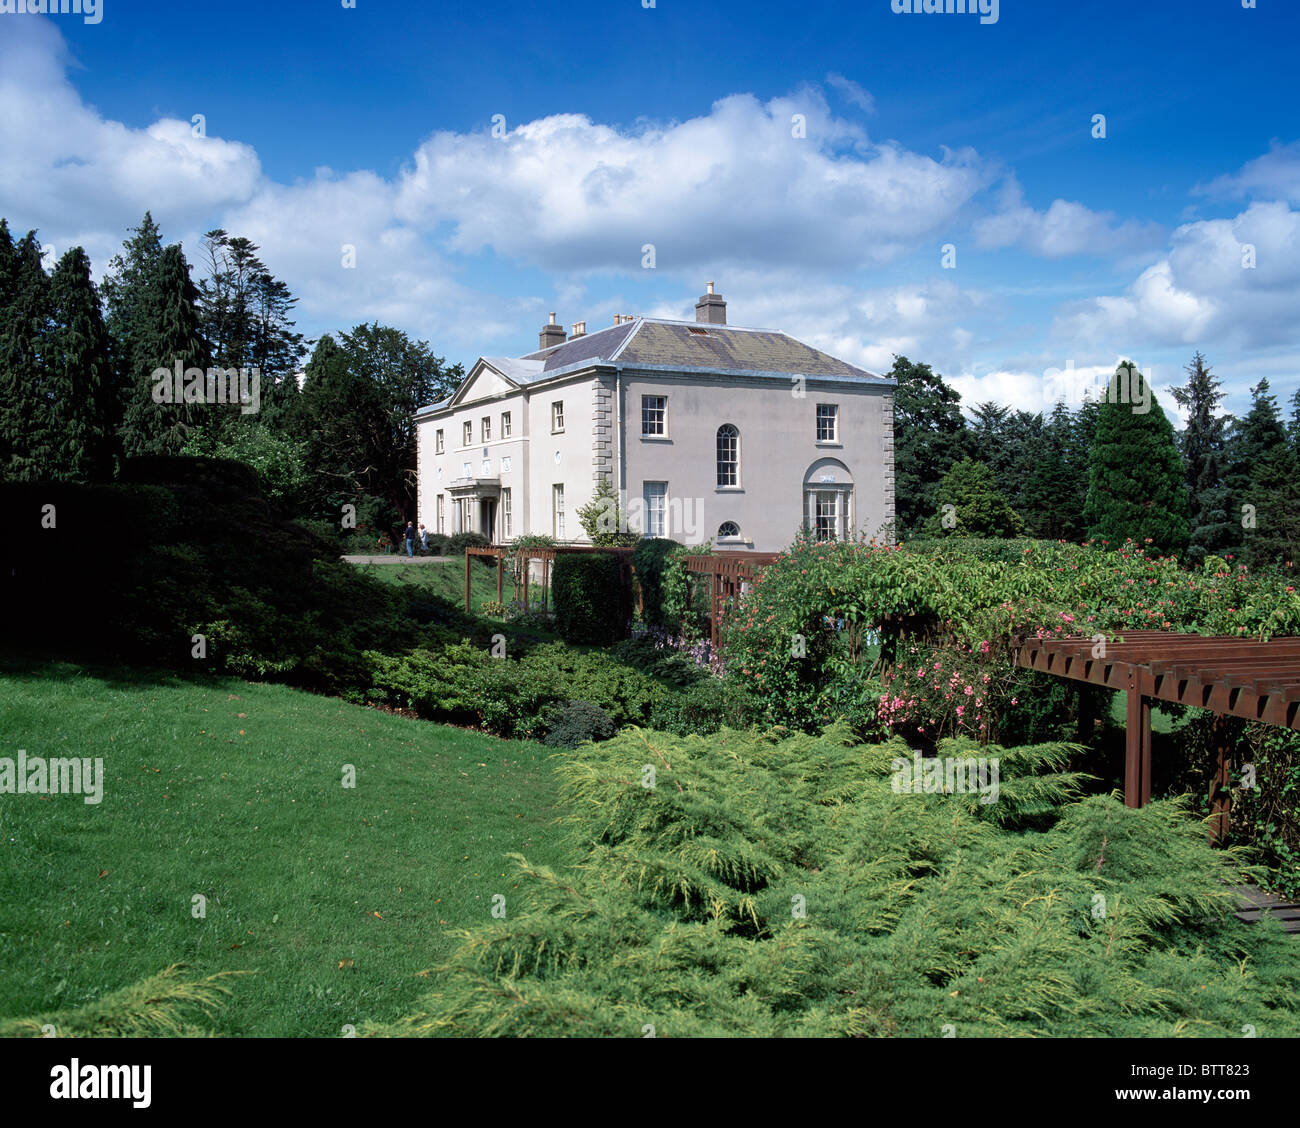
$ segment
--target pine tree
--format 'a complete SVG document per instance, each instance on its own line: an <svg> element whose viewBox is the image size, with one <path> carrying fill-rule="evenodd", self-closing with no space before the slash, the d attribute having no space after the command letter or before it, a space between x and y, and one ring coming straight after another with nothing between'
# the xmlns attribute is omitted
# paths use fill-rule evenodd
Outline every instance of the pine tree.
<svg viewBox="0 0 1300 1128"><path fill-rule="evenodd" d="M1177 450L1173 430L1145 377L1127 360L1118 367L1110 396L1098 406L1096 432L1092 447L1084 515L1090 537L1121 544L1129 537L1141 544L1150 539L1153 549L1168 554L1182 554L1189 543L1188 502L1182 461ZM1128 395L1113 395L1116 384L1128 390Z"/></svg>
<svg viewBox="0 0 1300 1128"><path fill-rule="evenodd" d="M1217 413L1224 394L1199 350L1185 369L1188 377L1186 385L1172 390L1175 400L1188 414L1187 426L1179 437L1179 447L1185 467L1185 479L1189 495L1191 534L1186 558L1191 565L1199 565L1207 555L1225 555L1239 542L1238 529L1228 520L1229 494L1221 473L1225 449L1226 419Z"/></svg>
<svg viewBox="0 0 1300 1128"><path fill-rule="evenodd" d="M1300 554L1300 465L1267 380L1263 378L1252 390L1252 409L1234 428L1228 446L1230 465L1227 475L1234 509L1232 516L1239 520L1246 562L1257 567L1280 564Z"/></svg>
<svg viewBox="0 0 1300 1128"><path fill-rule="evenodd" d="M34 230L14 245L4 221L0 219L0 457L0 476L16 480L36 480L47 476L51 461L51 424L44 352L50 324L49 279L42 266L42 251Z"/></svg>
<svg viewBox="0 0 1300 1128"><path fill-rule="evenodd" d="M216 228L203 236L206 275L198 284L203 333L215 365L226 368L258 368L261 384L261 422L276 429L286 422L286 410L298 394L296 375L303 353L303 337L293 329L292 311L297 302L286 284L275 278L258 256L259 247L249 240ZM236 425L231 416L214 416L211 425L221 430Z"/></svg>
<svg viewBox="0 0 1300 1128"><path fill-rule="evenodd" d="M76 481L108 481L113 473L121 411L99 296L92 281L90 261L82 247L74 247L58 262L50 286L52 324L46 345L46 366L49 378L51 422L49 476Z"/></svg>
<svg viewBox="0 0 1300 1128"><path fill-rule="evenodd" d="M153 400L155 369L173 370L178 361L183 370L190 368L208 369L208 357L200 331L196 289L189 276L189 267L178 244L164 249L155 275L144 295L141 308L144 329L135 345L133 366L134 386L125 417L123 437L126 455L175 455L181 453L187 433L202 417L201 412L230 409L191 404L159 403Z"/></svg>

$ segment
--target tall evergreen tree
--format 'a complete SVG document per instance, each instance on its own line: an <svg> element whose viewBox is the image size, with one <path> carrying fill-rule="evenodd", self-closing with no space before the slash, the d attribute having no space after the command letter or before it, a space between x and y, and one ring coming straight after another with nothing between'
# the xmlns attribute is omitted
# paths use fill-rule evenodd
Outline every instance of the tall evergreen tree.
<svg viewBox="0 0 1300 1128"><path fill-rule="evenodd" d="M936 508L935 489L945 473L958 461L973 452L973 445L959 406L961 397L928 364L914 363L902 356L896 356L890 376L899 381L894 393L895 510L898 535L918 531Z"/></svg>
<svg viewBox="0 0 1300 1128"><path fill-rule="evenodd" d="M0 219L0 458L0 476L18 480L36 480L47 475L52 459L48 377L44 353L50 325L50 286L42 264L42 251L34 230L14 244L4 221Z"/></svg>
<svg viewBox="0 0 1300 1128"><path fill-rule="evenodd" d="M149 350L156 331L150 323L150 310L154 301L163 250L160 229L147 211L138 227L132 228L120 252L111 259L100 290L104 302L106 323L114 362L121 417L124 421L142 383L152 370Z"/></svg>
<svg viewBox="0 0 1300 1128"><path fill-rule="evenodd" d="M295 331L292 313L297 301L285 283L276 279L258 256L259 247L249 240L216 228L203 236L205 275L198 283L203 333L215 365L226 368L258 368L261 382L261 422L274 428L284 423L287 407L298 395L296 375L303 357L303 336ZM215 426L233 426L229 416L213 417Z"/></svg>
<svg viewBox="0 0 1300 1128"><path fill-rule="evenodd" d="M1217 410L1224 396L1203 355L1198 350L1185 369L1188 383L1172 390L1175 401L1187 412L1187 425L1179 437L1179 448L1183 459L1190 506L1191 530L1187 561L1198 566L1207 554L1224 555L1239 543L1238 528L1229 520L1230 498L1222 472L1225 452L1227 420Z"/></svg>
<svg viewBox="0 0 1300 1128"><path fill-rule="evenodd" d="M1075 421L1064 402L1057 402L1036 440L1033 456L1025 473L1020 512L1033 536L1077 542L1084 537L1081 515L1086 494L1086 465L1081 468L1075 446Z"/></svg>
<svg viewBox="0 0 1300 1128"><path fill-rule="evenodd" d="M1184 553L1189 540L1188 501L1182 461L1178 453L1173 430L1145 377L1127 360L1118 367L1115 379L1130 390L1128 398L1110 394L1098 407L1096 431L1092 446L1084 514L1089 537L1103 539L1116 546L1129 537L1142 544L1149 538L1155 550L1169 554ZM1146 411L1138 406L1150 396Z"/></svg>
<svg viewBox="0 0 1300 1128"><path fill-rule="evenodd" d="M183 371L189 368L208 369L209 359L200 330L196 289L190 277L189 268L179 245L168 246L162 253L155 276L145 292L142 306L143 334L136 344L133 366L134 384L124 423L123 436L126 455L175 455L181 452L188 431L202 419L204 412L230 411L230 408L180 403L159 403L153 400L155 369L173 369L179 360Z"/></svg>
<svg viewBox="0 0 1300 1128"><path fill-rule="evenodd" d="M1232 517L1239 521L1246 562L1257 567L1274 565L1300 554L1300 465L1267 380L1263 378L1252 390L1252 409L1234 426L1228 445L1229 464L1228 477L1234 511Z"/></svg>
<svg viewBox="0 0 1300 1128"><path fill-rule="evenodd" d="M48 374L50 419L50 476L77 481L106 481L112 477L117 449L121 410L99 296L92 281L90 261L83 248L74 247L61 258L52 276L50 288L51 324L45 351L45 366Z"/></svg>

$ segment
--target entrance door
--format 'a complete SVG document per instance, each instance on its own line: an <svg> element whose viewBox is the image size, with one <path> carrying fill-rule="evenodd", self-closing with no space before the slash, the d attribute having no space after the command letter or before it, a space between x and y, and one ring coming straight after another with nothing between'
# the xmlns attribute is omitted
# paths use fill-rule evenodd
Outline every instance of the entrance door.
<svg viewBox="0 0 1300 1128"><path fill-rule="evenodd" d="M497 542L495 523L497 503L496 499L481 499L480 504L480 529L489 539L493 543Z"/></svg>

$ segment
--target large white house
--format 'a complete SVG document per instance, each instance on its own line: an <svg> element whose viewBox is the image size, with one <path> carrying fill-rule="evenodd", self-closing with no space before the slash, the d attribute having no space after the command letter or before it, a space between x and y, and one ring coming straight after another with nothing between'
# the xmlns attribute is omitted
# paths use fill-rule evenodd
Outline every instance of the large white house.
<svg viewBox="0 0 1300 1128"><path fill-rule="evenodd" d="M562 541L586 541L577 513L604 477L617 491L630 528L692 544L712 539L717 547L775 552L789 544L802 526L827 539L886 533L894 518L893 380L854 367L776 331L728 326L725 302L710 282L691 322L637 316L615 317L615 325L590 333L577 321L568 337L553 315L540 334L538 351L519 358L481 357L452 397L418 412L418 520L435 532L479 531L498 544L525 533L546 533Z"/></svg>

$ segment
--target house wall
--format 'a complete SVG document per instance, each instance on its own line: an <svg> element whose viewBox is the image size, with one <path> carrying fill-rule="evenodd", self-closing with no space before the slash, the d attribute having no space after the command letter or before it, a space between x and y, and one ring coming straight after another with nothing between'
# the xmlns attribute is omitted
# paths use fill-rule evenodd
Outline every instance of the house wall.
<svg viewBox="0 0 1300 1128"><path fill-rule="evenodd" d="M851 531L875 535L893 512L892 388L808 379L804 398L794 398L790 384L768 379L719 378L708 385L669 374L624 372L622 382L625 441L624 482L631 513L647 481L668 482L668 536L691 544L718 537L719 528L725 520L739 524L743 540L722 547L776 552L790 544L803 523L805 475L820 460L831 458L847 467L847 475L833 466L821 468L813 477L819 483L823 473L852 482ZM718 428L729 422L740 432L740 480L738 488L717 487L716 441ZM641 437L641 395L666 395L669 401L666 439ZM816 404L837 403L839 411L838 443L819 443L816 439Z"/></svg>
<svg viewBox="0 0 1300 1128"><path fill-rule="evenodd" d="M552 384L517 389L485 369L456 408L418 423L418 520L436 532L436 497L444 493L445 532L454 532L454 502L446 488L470 462L471 476L495 478L512 492L512 536L528 533L552 534L552 486L565 485L566 540L585 540L576 511L593 496L597 471L608 469L626 491L625 510L635 528L642 528L644 482L668 482L668 536L690 544L712 539L720 547L774 552L787 546L805 522L805 485L830 475L838 486L853 482L849 534L875 536L894 515L892 387L807 379L805 396L796 399L788 382L768 378L714 377L705 385L698 378L655 372L587 373ZM740 485L735 490L716 486L716 436L723 423L735 424L740 433ZM641 395L668 397L668 434L663 440L641 437ZM818 403L836 403L839 409L839 435L836 444L816 441L816 409ZM565 403L565 430L557 435L551 431L551 404L557 399ZM727 520L740 525L739 541L720 543L717 530ZM504 410L512 413L513 436L502 440L499 419ZM492 418L492 440L481 442L480 419L486 414ZM465 448L460 437L465 419L472 422L473 442ZM435 454L435 431L446 432L445 454ZM500 505L493 540L503 539ZM486 445L491 473L483 474L482 459ZM502 470L502 457L510 458L511 470ZM624 433L617 432L620 409Z"/></svg>
<svg viewBox="0 0 1300 1128"><path fill-rule="evenodd" d="M465 477L498 479L501 489L511 489L511 538L525 533L552 533L552 486L557 483L565 485L566 539L582 538L575 510L590 500L594 486L592 477L593 381L589 375L534 389L517 389L489 370L482 371L467 392L466 398L448 411L421 416L417 426L418 518L432 532L437 531L437 496L444 495L445 533L456 533L455 502L448 489L451 481ZM558 399L564 402L565 426L562 434L551 431L551 404ZM474 531L487 532L495 541L505 538L500 503L494 530L479 529L479 515L474 513ZM513 419L510 439L501 438L501 413L508 411ZM490 417L492 438L485 444L481 439L481 419ZM441 428L445 436L445 453L436 454L436 432ZM467 446L462 443L464 422L472 424L472 442ZM470 463L470 474L465 474L464 463ZM485 448L489 466L483 466ZM508 457L510 470L502 465Z"/></svg>

